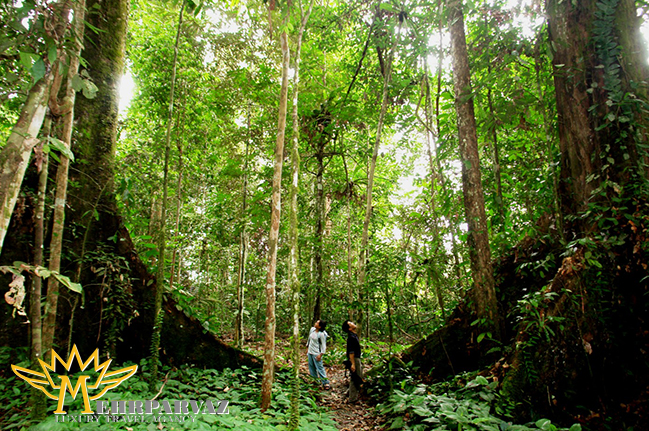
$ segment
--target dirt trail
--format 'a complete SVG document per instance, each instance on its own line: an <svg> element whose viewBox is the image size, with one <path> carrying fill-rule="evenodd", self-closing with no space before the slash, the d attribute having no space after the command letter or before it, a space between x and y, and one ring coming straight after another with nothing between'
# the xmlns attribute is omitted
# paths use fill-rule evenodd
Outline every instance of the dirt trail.
<svg viewBox="0 0 649 431"><path fill-rule="evenodd" d="M338 428L342 431L385 430L384 421L382 417L376 415L374 408L367 403L367 399L363 397L356 404L347 404L347 398L344 394L349 385L349 379L344 377L345 372L342 366L326 367L327 374L331 385L331 390L323 390L317 404L327 407L331 411L333 420L338 424Z"/></svg>

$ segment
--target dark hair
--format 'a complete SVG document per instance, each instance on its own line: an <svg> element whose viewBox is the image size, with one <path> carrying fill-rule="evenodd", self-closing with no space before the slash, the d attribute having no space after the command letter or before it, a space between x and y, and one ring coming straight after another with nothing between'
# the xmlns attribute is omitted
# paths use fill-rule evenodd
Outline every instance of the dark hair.
<svg viewBox="0 0 649 431"><path fill-rule="evenodd" d="M342 325L342 331L345 333L349 333L349 329L350 325L349 326L350 321L348 320L346 320Z"/></svg>
<svg viewBox="0 0 649 431"><path fill-rule="evenodd" d="M323 320L320 319L319 321L320 331L325 331L327 324L327 322Z"/></svg>

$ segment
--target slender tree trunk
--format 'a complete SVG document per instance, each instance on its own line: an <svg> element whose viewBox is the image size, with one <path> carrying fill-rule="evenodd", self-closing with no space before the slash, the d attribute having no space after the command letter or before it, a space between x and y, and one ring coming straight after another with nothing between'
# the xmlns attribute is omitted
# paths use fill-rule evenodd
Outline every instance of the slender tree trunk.
<svg viewBox="0 0 649 431"><path fill-rule="evenodd" d="M345 170L347 188L346 192L347 202L347 212L348 210L347 219L347 279L348 301L348 316L349 320L354 320L354 308L353 304L355 300L355 292L353 281L353 271L352 267L353 263L352 248L352 208L353 186L349 178L349 174L346 162L343 154L343 162ZM342 132L340 136L341 142L341 148L342 146Z"/></svg>
<svg viewBox="0 0 649 431"><path fill-rule="evenodd" d="M176 196L176 208L175 229L176 241L173 248L170 266L170 272L169 289L173 291L173 285L176 280L174 276L175 274L175 267L177 259L178 241L180 223L182 204L182 186L183 172L182 143L180 137L177 142L178 156L178 172Z"/></svg>
<svg viewBox="0 0 649 431"><path fill-rule="evenodd" d="M452 48L454 85L455 89L455 102L458 120L459 141L465 210L468 227L468 242L473 280L473 287L471 291L471 297L477 317L484 320L484 328L492 332L492 336L497 339L500 337L500 326L489 243L479 160L476 125L465 34L461 0L449 0L447 4L449 9L449 17Z"/></svg>
<svg viewBox="0 0 649 431"><path fill-rule="evenodd" d="M180 113L177 118L177 130L181 131L176 138L176 145L178 152L178 175L176 189L176 213L174 229L174 235L175 235L170 266L169 290L172 291L175 279L175 267L177 259L178 242L180 237L179 232L182 204L182 197L183 163L183 151L182 138L185 122L185 109L182 110L182 121ZM183 101L183 106L185 105Z"/></svg>
<svg viewBox="0 0 649 431"><path fill-rule="evenodd" d="M44 227L45 211L45 200L47 188L49 161L49 155L41 150L49 135L51 127L51 117L47 117L44 122L45 139L41 140L40 151L36 150L41 156L39 177L35 217L34 260L34 266L43 266L44 262L43 256L45 231ZM42 279L34 276L30 296L31 347L31 363L33 367L39 364L38 360L42 358L42 311L41 307L42 293ZM33 419L44 419L46 414L45 395L39 390L34 389L31 394L30 403L31 408L29 416Z"/></svg>
<svg viewBox="0 0 649 431"><path fill-rule="evenodd" d="M491 88L487 88L487 94L488 104L492 125L491 129L493 149L493 170L496 189L496 204L499 217L499 224L504 223L505 219L504 203L502 191L501 170L499 153L497 129L495 111L493 105ZM497 230L494 225L494 230Z"/></svg>
<svg viewBox="0 0 649 431"><path fill-rule="evenodd" d="M359 274L358 285L360 292L365 292L366 276L366 268L368 257L369 229L369 225L372 213L372 198L374 177L379 148L381 141L382 132L388 105L389 88L391 83L392 63L397 46L398 36L401 26L400 22L399 29L393 36L394 38L388 59L388 63L385 71L383 87L381 108L378 121L376 137L371 161L368 172L368 182L366 194L366 207L361 242L359 261ZM361 335L363 326L362 318L359 318L358 326L362 326L357 331ZM366 313L369 320L369 308Z"/></svg>
<svg viewBox="0 0 649 431"><path fill-rule="evenodd" d="M74 113L74 105L76 93L72 85L72 79L77 75L84 31L85 1L75 2L74 17L74 30L75 46L68 58L68 72L66 82L64 101L58 101L57 96L61 83L62 77L58 74L58 70L54 70L54 83L50 97L50 104L51 110L61 112L61 120L62 126L61 139L67 149L71 148ZM49 266L50 271L60 272L65 221L65 208L67 199L68 174L70 161L67 155L61 153L56 176L56 189L50 247ZM49 276L48 280L47 299L42 324L42 351L48 356L54 344L59 293L60 285L57 279Z"/></svg>
<svg viewBox="0 0 649 431"><path fill-rule="evenodd" d="M183 0L180 11L174 48L174 56L172 66L172 70L170 94L167 123L162 196L161 213L158 236L158 263L156 276L155 299L154 307L155 319L152 333L151 348L151 377L150 386L155 391L158 371L159 353L160 339L164 314L162 307L164 286L166 235L166 212L168 193L168 170L171 146L171 141L175 88L179 41L182 27L185 3Z"/></svg>
<svg viewBox="0 0 649 431"><path fill-rule="evenodd" d="M45 77L40 79L30 90L19 119L6 144L0 153L0 249L1 251L4 240L20 189L32 150L38 142L37 136L40 130L46 113L48 97L52 79L52 75L48 73Z"/></svg>
<svg viewBox="0 0 649 431"><path fill-rule="evenodd" d="M252 139L251 132L251 125L250 112L248 112L248 127L249 135L246 144L242 191L242 210L241 214L242 228L240 235L240 243L237 288L237 311L235 335L236 344L238 348L242 348L245 339L244 328L244 316L245 282L247 251L248 242L247 233L247 192L248 170L249 146Z"/></svg>
<svg viewBox="0 0 649 431"><path fill-rule="evenodd" d="M282 31L280 39L282 54L282 82L279 101L278 128L274 159L274 170L272 192L271 223L269 237L269 261L266 285L266 308L265 331L264 360L262 381L261 406L262 411L267 410L270 406L272 396L271 392L274 376L275 354L275 331L276 327L275 308L275 297L277 254L281 207L281 183L284 145L287 111L288 77L290 56L286 31Z"/></svg>
<svg viewBox="0 0 649 431"><path fill-rule="evenodd" d="M299 416L300 382L299 374L301 358L301 345L299 320L300 302L299 262L298 243L298 203L297 199L299 188L299 168L300 162L299 141L298 95L301 52L303 34L315 0L311 0L306 15L300 2L301 22L296 42L293 87L293 112L291 162L290 211L289 242L290 246L289 257L289 284L292 296L293 316L293 337L292 342L293 346L292 357L293 362L291 404L289 430L299 430Z"/></svg>
<svg viewBox="0 0 649 431"><path fill-rule="evenodd" d="M324 150L327 140L324 133L320 135L321 139L316 156L318 164L316 175L316 190L315 194L316 210L315 240L314 255L315 285L315 301L313 311L312 323L320 319L321 311L321 298L324 279L322 257L323 259L324 229L324 221L325 217L324 212L324 186L323 182L324 170Z"/></svg>

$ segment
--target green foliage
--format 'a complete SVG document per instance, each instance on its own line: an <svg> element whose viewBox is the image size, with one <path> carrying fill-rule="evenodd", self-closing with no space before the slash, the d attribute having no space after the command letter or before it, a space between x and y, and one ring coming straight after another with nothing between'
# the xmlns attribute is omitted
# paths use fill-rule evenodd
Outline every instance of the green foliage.
<svg viewBox="0 0 649 431"><path fill-rule="evenodd" d="M458 376L454 382L444 382L430 386L405 380L401 389L394 389L385 402L379 404L377 408L380 413L390 416L389 429L416 430L473 430L496 431L510 430L514 431L541 430L555 431L568 429L558 427L545 418L526 424L516 424L502 419L499 415L492 412L494 406L502 402L496 389L498 382L489 382L484 376L478 375L472 380L462 384L463 376ZM581 431L581 425L575 424L568 430L573 431Z"/></svg>
<svg viewBox="0 0 649 431"><path fill-rule="evenodd" d="M101 304L101 333L104 344L102 351L107 352L111 358L116 356L116 345L121 339L121 334L139 314L132 293L132 288L130 276L130 268L127 260L123 256L115 255L112 251L112 247L100 244L96 249L86 253L84 257L84 265L87 265L97 278L101 280L99 293Z"/></svg>
<svg viewBox="0 0 649 431"><path fill-rule="evenodd" d="M278 373L274 389L273 404L270 409L263 413L259 409L259 388L262 377L255 371L244 367L235 370L227 369L219 371L209 369L205 370L184 366L179 369L162 368L165 375L164 387L156 399L160 401L166 400L173 404L173 400L228 400L230 414L216 415L197 414L194 422L187 417L181 424L171 415L166 415L164 425L178 429L198 430L221 429L260 430L285 430L289 417L290 376L284 371ZM20 352L5 348L0 348L0 370L10 370L3 377L2 387L9 390L2 390L2 413L0 423L2 429L26 429L31 425L33 430L61 430L86 429L113 430L117 424L141 431L154 429L158 424L145 416L147 420L140 422L107 423L104 417L99 422L57 422L53 412L56 407L55 401L48 401L48 418L41 423L30 423L28 417L20 407L26 405L29 394L28 385L12 373L10 364L28 366L28 361L26 357L19 363L16 356ZM331 431L336 429L330 417L315 403L312 392L304 390L300 398L300 430ZM102 400L151 400L157 393L149 391L147 372L139 372L115 389L106 393ZM65 405L69 415L78 415L83 408L83 401L80 395L73 401L68 393ZM90 407L95 408L93 401Z"/></svg>
<svg viewBox="0 0 649 431"><path fill-rule="evenodd" d="M4 273L10 272L16 276L21 275L24 270L38 277L45 279L49 278L50 276L56 278L58 281L69 289L77 293L82 293L83 290L81 284L72 282L67 276L62 275L56 271L52 271L44 267L31 265L16 260L11 266L0 266L0 271Z"/></svg>

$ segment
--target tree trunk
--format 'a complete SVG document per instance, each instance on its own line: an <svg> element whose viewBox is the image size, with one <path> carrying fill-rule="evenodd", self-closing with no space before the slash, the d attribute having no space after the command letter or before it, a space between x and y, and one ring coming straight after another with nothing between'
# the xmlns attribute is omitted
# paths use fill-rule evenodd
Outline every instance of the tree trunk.
<svg viewBox="0 0 649 431"><path fill-rule="evenodd" d="M536 81L537 96L539 101L537 108L543 119L543 127L546 146L545 152L546 154L546 163L551 171L553 188L552 186L552 209L553 215L557 220L557 229L562 236L564 232L563 225L564 227L563 215L560 210L559 181L559 172L554 166L554 154L553 133L550 126L546 106L546 95L542 88L541 79L541 73L542 63L540 51L542 43L541 35L539 35L534 47L534 62Z"/></svg>
<svg viewBox="0 0 649 431"><path fill-rule="evenodd" d="M43 256L45 231L44 227L45 211L45 203L49 166L49 155L41 150L50 134L51 124L51 118L47 117L44 123L45 136L36 152L41 158L38 169L40 169L38 187L36 213L35 211L34 266L43 266L44 261ZM39 364L38 360L42 358L42 310L41 306L42 294L42 278L33 276L30 297L30 312L29 317L31 324L31 363L33 367ZM34 389L31 394L30 403L31 408L30 415L32 419L44 420L46 413L45 395L39 390Z"/></svg>
<svg viewBox="0 0 649 431"><path fill-rule="evenodd" d="M312 325L316 321L320 319L321 311L321 298L324 278L322 261L323 255L324 233L324 221L325 217L324 212L324 186L323 182L324 170L324 149L327 139L324 133L319 134L320 139L316 155L317 163L315 201L316 222L315 229L314 263L315 277L314 289L315 293L315 301L313 311Z"/></svg>
<svg viewBox="0 0 649 431"><path fill-rule="evenodd" d="M248 221L246 212L247 208L247 189L248 171L249 145L252 140L251 129L250 112L248 112L248 127L249 135L246 144L243 179L242 190L242 205L241 218L242 226L240 236L240 243L237 284L237 310L235 334L235 341L238 348L242 348L245 339L244 328L244 316L245 282L247 251L248 242L247 233L247 223Z"/></svg>
<svg viewBox="0 0 649 431"><path fill-rule="evenodd" d="M85 17L88 24L100 31L90 29L85 32L85 41L82 56L86 61L86 71L98 89L95 98L78 97L75 102L75 132L72 147L76 160L75 169L71 170L68 196L69 208L66 213L67 225L72 226L77 225L77 230L66 229L66 241L70 242L69 251L75 262L64 262L67 267L75 267L76 278L84 287L85 307L74 311L75 327L83 329L75 333L71 331L71 341L82 351L92 351L98 347L97 337L84 329L92 326L97 327L97 317L101 315L101 308L105 302L101 294L101 280L91 269L92 265L87 256L100 255L110 259L119 254L119 247L127 243L119 238L120 221L117 215L116 201L113 192L118 119L119 95L118 89L124 63L128 5L125 0L88 0L87 9L94 12ZM58 322L67 322L72 312L67 306L60 306ZM133 268L133 277L146 282L147 278ZM146 316L148 307L140 307L142 317ZM136 264L129 262L135 268Z"/></svg>
<svg viewBox="0 0 649 431"><path fill-rule="evenodd" d="M68 57L68 72L66 82L64 101L57 101L57 94L59 90L61 78L58 74L58 70L54 71L54 83L50 97L50 109L56 112L60 111L63 115L60 120L62 124L61 140L68 151L71 147L76 92L72 84L72 79L77 75L84 31L85 1L75 2L74 17L74 38L76 45ZM50 271L60 272L65 221L65 208L67 199L68 174L70 159L62 151L56 175L56 190L50 247L49 266ZM57 279L49 276L48 280L47 299L42 324L42 350L47 358L53 346L56 326L57 311L60 285Z"/></svg>
<svg viewBox="0 0 649 431"><path fill-rule="evenodd" d="M397 45L398 37L401 26L400 22L398 31L393 35L394 39L391 48L388 59L388 63L384 75L381 108L378 121L376 137L371 161L368 172L368 182L366 194L366 205L361 242L359 261L359 270L358 287L360 292L364 294L366 281L366 268L368 257L369 229L369 225L372 213L372 199L374 176L385 118L387 110L390 84L391 82L392 64ZM357 323L358 328L357 331L360 336L365 325L362 321L363 313L359 313L360 317ZM369 307L368 307L366 319L369 319ZM359 295L360 299L364 295ZM367 328L369 331L369 324Z"/></svg>
<svg viewBox="0 0 649 431"><path fill-rule="evenodd" d="M150 383L152 390L155 390L158 371L159 351L160 345L161 327L164 318L162 308L164 288L165 272L166 226L166 215L168 192L168 170L171 146L171 140L173 116L177 65L179 41L182 27L185 2L183 1L181 5L174 48L174 56L172 66L172 72L170 86L170 98L169 102L165 146L164 169L162 189L161 216L158 235L158 261L156 278L155 299L154 307L155 319L152 332L151 353L151 379Z"/></svg>
<svg viewBox="0 0 649 431"><path fill-rule="evenodd" d="M489 243L479 160L477 133L470 76L461 0L449 0L447 4L449 11L449 17L452 49L453 71L458 127L464 201L468 230L468 242L473 280L473 287L470 294L473 301L473 307L477 318L483 320L483 329L491 332L494 338L500 339L500 325Z"/></svg>
<svg viewBox="0 0 649 431"><path fill-rule="evenodd" d="M182 206L182 193L183 167L183 154L182 137L184 130L184 120L185 110L183 110L183 121L181 125L180 116L179 114L177 121L177 128L182 132L176 136L176 144L178 152L178 173L176 193L176 213L174 229L174 235L175 235L170 266L169 290L172 292L175 279L175 267L177 260L177 256L179 236L179 231Z"/></svg>
<svg viewBox="0 0 649 431"><path fill-rule="evenodd" d="M280 36L282 55L282 82L279 101L278 128L274 159L274 171L272 187L271 220L269 238L269 261L266 284L266 308L265 331L264 358L261 400L261 411L267 410L270 406L272 396L271 392L274 376L275 348L275 331L276 327L275 308L275 296L277 256L281 207L281 184L285 133L287 110L288 78L290 56L286 31L283 31Z"/></svg>
<svg viewBox="0 0 649 431"><path fill-rule="evenodd" d="M289 284L292 296L293 319L292 384L290 418L288 428L292 430L299 430L299 423L300 379L299 375L301 359L301 344L299 318L300 302L299 260L298 245L298 213L299 167L300 163L299 142L298 92L301 52L303 34L315 0L311 0L306 15L300 2L301 22L296 42L293 87L293 112L291 162L290 210L289 244Z"/></svg>
<svg viewBox="0 0 649 431"><path fill-rule="evenodd" d="M32 150L38 142L37 136L41 128L46 113L48 97L52 78L49 72L45 77L41 78L30 90L20 116L6 144L0 153L0 250L2 249L3 243L16 202Z"/></svg>
<svg viewBox="0 0 649 431"><path fill-rule="evenodd" d="M493 166L494 180L496 188L496 198L495 198L499 219L497 224L501 226L497 227L492 224L492 228L495 230L502 228L502 224L505 222L505 216L503 195L502 190L501 171L498 141L497 126L496 122L497 122L493 105L491 88L487 88L487 93L489 112L492 123L491 129L493 150Z"/></svg>
<svg viewBox="0 0 649 431"><path fill-rule="evenodd" d="M645 121L633 101L629 101L629 95L646 97L646 91L631 84L645 81L647 77L646 52L642 44L634 4L632 0L608 1L606 9L599 10L597 2L592 0L575 3L549 0L547 4L550 38L555 51L553 59L561 157L559 192L561 200L561 211L564 216L576 216L586 211L591 203L621 194L620 188L635 173L645 177L647 172L638 167L639 153L636 142L638 126L644 126ZM576 234L589 231L594 227L591 220L575 217L565 229ZM597 191L604 182L606 187Z"/></svg>

